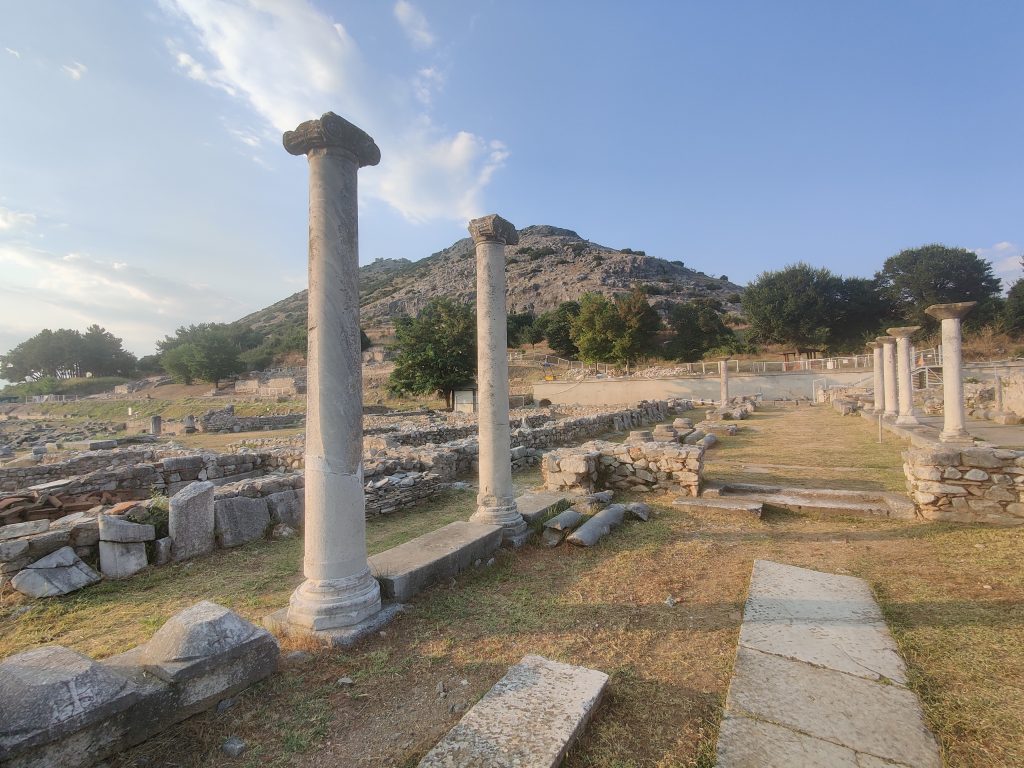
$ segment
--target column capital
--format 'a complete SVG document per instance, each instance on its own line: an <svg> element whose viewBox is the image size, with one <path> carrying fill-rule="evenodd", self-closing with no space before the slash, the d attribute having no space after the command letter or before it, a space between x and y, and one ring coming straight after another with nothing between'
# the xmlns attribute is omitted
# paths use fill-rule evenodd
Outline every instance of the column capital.
<svg viewBox="0 0 1024 768"><path fill-rule="evenodd" d="M880 336L876 338L876 342L881 345L890 344L894 344L896 341L896 337L892 336Z"/></svg>
<svg viewBox="0 0 1024 768"><path fill-rule="evenodd" d="M978 303L974 301L968 302L961 302L931 305L925 309L925 313L939 320L950 319L958 319L962 318L972 310Z"/></svg>
<svg viewBox="0 0 1024 768"><path fill-rule="evenodd" d="M898 338L908 338L921 328L921 326L906 326L900 327L888 328L886 331L888 335Z"/></svg>
<svg viewBox="0 0 1024 768"><path fill-rule="evenodd" d="M360 167L378 165L381 157L380 151L373 139L364 131L345 119L332 112L326 112L318 119L309 120L302 123L293 131L286 131L283 135L283 146L291 155L304 155L313 150L335 148L348 152L356 159Z"/></svg>
<svg viewBox="0 0 1024 768"><path fill-rule="evenodd" d="M516 245L519 241L517 232L514 226L509 222L496 214L486 216L474 219L469 222L468 229L476 245L484 242L498 242L508 245Z"/></svg>
<svg viewBox="0 0 1024 768"><path fill-rule="evenodd" d="M877 350L882 346L876 341L869 341L866 345L868 349L873 350Z"/></svg>

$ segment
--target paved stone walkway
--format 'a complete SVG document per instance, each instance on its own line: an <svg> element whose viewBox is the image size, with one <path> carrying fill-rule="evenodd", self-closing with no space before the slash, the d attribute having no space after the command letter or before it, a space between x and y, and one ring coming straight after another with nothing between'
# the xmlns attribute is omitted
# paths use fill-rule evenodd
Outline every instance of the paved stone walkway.
<svg viewBox="0 0 1024 768"><path fill-rule="evenodd" d="M811 768L879 768L893 766L929 768L942 766L936 741L926 726L918 699L906 686L907 672L867 583L855 577L822 573L767 561L755 561L737 655L718 743L719 768Z"/></svg>

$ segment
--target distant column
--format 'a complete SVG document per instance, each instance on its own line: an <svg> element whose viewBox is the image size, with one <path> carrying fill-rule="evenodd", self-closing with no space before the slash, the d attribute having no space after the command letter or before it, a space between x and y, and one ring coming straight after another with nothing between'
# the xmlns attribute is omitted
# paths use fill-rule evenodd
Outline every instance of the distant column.
<svg viewBox="0 0 1024 768"><path fill-rule="evenodd" d="M517 508L512 484L509 412L509 388L507 350L506 269L505 246L518 244L518 235L513 225L496 214L471 220L469 227L476 249L477 291L477 366L479 461L479 489L476 512L470 517L472 521L500 525L504 528L503 543L515 547L520 546L528 538L528 527Z"/></svg>
<svg viewBox="0 0 1024 768"><path fill-rule="evenodd" d="M964 427L965 419L963 395L961 319L975 307L978 302L959 302L955 303L933 305L924 310L927 314L941 321L941 330L943 365L942 369L944 412L944 426L940 436L941 442L962 443L974 442Z"/></svg>
<svg viewBox="0 0 1024 768"><path fill-rule="evenodd" d="M728 404L730 399L729 392L729 384L728 357L720 362L720 403L723 408Z"/></svg>
<svg viewBox="0 0 1024 768"><path fill-rule="evenodd" d="M362 460L362 385L359 317L357 170L379 163L380 151L370 135L330 111L317 120L310 120L283 135L284 148L292 155L307 155L309 167L309 254L307 404L304 468L305 517L304 582L292 595L286 618L290 624L316 631L353 627L377 613L381 607L380 587L368 569Z"/></svg>
<svg viewBox="0 0 1024 768"><path fill-rule="evenodd" d="M994 410L998 413L1002 413L1004 410L1002 383L1001 375L997 374L993 376L994 406Z"/></svg>
<svg viewBox="0 0 1024 768"><path fill-rule="evenodd" d="M881 336L875 340L882 345L884 392L884 417L889 418L895 418L898 413L896 364L896 339L891 336Z"/></svg>
<svg viewBox="0 0 1024 768"><path fill-rule="evenodd" d="M920 424L914 413L912 381L912 366L910 338L916 331L920 330L920 326L888 328L887 333L896 338L897 374L898 403L899 413L895 423L899 425L912 426Z"/></svg>
<svg viewBox="0 0 1024 768"><path fill-rule="evenodd" d="M882 345L877 342L871 342L867 345L873 350L873 413L881 415L884 411L884 386L883 363L883 350Z"/></svg>

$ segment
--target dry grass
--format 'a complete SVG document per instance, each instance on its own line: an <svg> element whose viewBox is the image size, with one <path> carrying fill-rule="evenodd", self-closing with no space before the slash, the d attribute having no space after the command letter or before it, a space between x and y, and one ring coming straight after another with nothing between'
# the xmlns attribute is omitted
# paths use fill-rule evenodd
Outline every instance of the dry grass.
<svg viewBox="0 0 1024 768"><path fill-rule="evenodd" d="M751 565L757 557L864 577L874 586L950 766L1024 765L1024 579L1020 570L1024 532L885 520L769 514L761 520L679 510L660 497L650 523L629 523L593 549L527 547L515 553L500 552L494 567L469 571L414 598L409 611L381 633L348 652L320 651L304 663L286 662L278 674L241 695L232 709L191 718L114 761L115 766L219 766L224 762L218 746L231 734L244 738L249 748L237 764L252 766L412 766L506 670L528 652L604 670L612 677L608 697L566 764L572 767L710 766L731 670ZM24 616L3 618L1 654L52 639L87 650L113 652L144 639L174 610L204 596L217 599L253 618L283 604L298 579L299 544L270 542L211 557L189 569L167 570L109 588L122 590L91 605L89 595L34 606ZM712 454L710 472L755 458L781 466L775 474L759 474L761 481L780 483L802 475L811 486L844 479L889 488L896 446L871 444L870 425L819 408L818 447L804 445L808 423L803 412L768 412L751 422L765 431L725 440ZM467 492L420 511L369 524L372 551L468 514L474 499ZM840 459L860 472L852 480L833 466ZM335 684L344 675L357 681L350 689ZM436 693L439 681L449 690L443 699ZM681 601L672 608L664 603L669 594Z"/></svg>

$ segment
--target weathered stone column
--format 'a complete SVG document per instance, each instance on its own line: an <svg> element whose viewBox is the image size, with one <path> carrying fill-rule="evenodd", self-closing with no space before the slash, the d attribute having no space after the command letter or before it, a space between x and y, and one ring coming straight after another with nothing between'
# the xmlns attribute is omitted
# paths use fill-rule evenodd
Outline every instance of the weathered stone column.
<svg viewBox="0 0 1024 768"><path fill-rule="evenodd" d="M895 418L898 412L896 374L896 339L891 336L879 336L876 340L882 347L882 351L884 394L884 417L889 418Z"/></svg>
<svg viewBox="0 0 1024 768"><path fill-rule="evenodd" d="M518 244L518 236L514 226L496 214L471 220L469 227L476 249L477 287L477 368L479 455L479 489L476 512L470 517L472 521L500 525L504 528L503 543L519 547L528 537L527 525L517 509L512 482L509 413L509 390L507 348L506 269L505 246Z"/></svg>
<svg viewBox="0 0 1024 768"><path fill-rule="evenodd" d="M358 267L357 170L378 164L381 153L370 135L330 111L317 120L310 120L283 135L284 148L293 155L307 155L309 166L309 254L307 408L304 461L305 515L304 583L293 593L287 613L287 623L311 631L353 628L381 609L380 589L368 566L365 533L365 503L362 460L362 387L359 316Z"/></svg>
<svg viewBox="0 0 1024 768"><path fill-rule="evenodd" d="M723 408L728 404L730 399L729 392L729 381L728 362L729 358L724 358L720 363L720 404Z"/></svg>
<svg viewBox="0 0 1024 768"><path fill-rule="evenodd" d="M941 442L962 443L969 443L974 441L964 428L965 419L963 393L961 349L961 319L975 307L978 302L960 302L956 303L931 305L924 312L941 321L942 354L943 358L942 376L943 380L944 426L940 436Z"/></svg>
<svg viewBox="0 0 1024 768"><path fill-rule="evenodd" d="M868 346L873 350L873 411L876 415L884 413L884 396L883 349L882 345L877 342L869 342Z"/></svg>
<svg viewBox="0 0 1024 768"><path fill-rule="evenodd" d="M914 414L911 353L910 338L915 331L920 330L920 326L907 326L887 329L887 333L896 338L897 374L898 405L899 413L895 423L899 425L914 426L920 423Z"/></svg>

